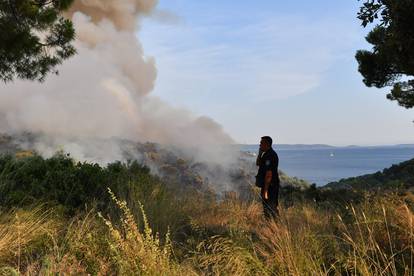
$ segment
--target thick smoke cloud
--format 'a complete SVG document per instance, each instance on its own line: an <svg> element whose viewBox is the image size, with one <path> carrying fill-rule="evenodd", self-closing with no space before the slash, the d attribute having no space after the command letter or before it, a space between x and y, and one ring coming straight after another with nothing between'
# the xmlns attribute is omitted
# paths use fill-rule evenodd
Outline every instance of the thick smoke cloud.
<svg viewBox="0 0 414 276"><path fill-rule="evenodd" d="M157 72L155 60L145 56L142 46L137 37L140 16L151 14L158 2L153 0L77 0L67 14L73 21L77 34L76 46L79 53L59 67L59 76L51 76L42 84L25 81L0 85L0 132L14 134L25 132L33 133L43 137L35 143L36 149L47 156L60 149L71 152L78 159L91 159L102 163L123 158L119 139L141 142L149 141L192 149L196 148L198 157L216 159L223 154L219 151L213 151L211 145L232 144L232 140L217 123L206 117L198 117L188 111L174 108L150 94L155 84Z"/></svg>

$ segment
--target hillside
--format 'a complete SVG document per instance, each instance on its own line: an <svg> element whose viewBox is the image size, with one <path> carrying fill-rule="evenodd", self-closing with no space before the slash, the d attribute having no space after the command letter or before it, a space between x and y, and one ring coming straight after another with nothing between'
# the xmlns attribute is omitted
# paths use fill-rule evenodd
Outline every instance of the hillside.
<svg viewBox="0 0 414 276"><path fill-rule="evenodd" d="M381 171L371 174L355 177L343 179L337 182L333 182L328 184L323 187L324 189L328 188L333 189L353 189L372 190L391 189L396 188L409 189L414 187L414 159L394 165Z"/></svg>
<svg viewBox="0 0 414 276"><path fill-rule="evenodd" d="M410 275L414 268L410 264L414 251L410 243L413 239L413 216L414 196L410 192L395 194L358 192L354 190L345 192L341 189L322 189L282 174L283 185L280 196L280 217L275 221L264 221L257 188L251 186L219 195L209 186L221 179L236 187L250 178L249 172L254 166L242 157L239 161L247 167L229 172L222 167L181 159L177 152L149 143L132 145L136 150L143 153L141 161L113 162L105 166L89 162L77 162L66 154L58 153L50 158L44 158L30 151L24 151L13 144L13 139L6 139L2 147L15 152L0 156L0 275L243 275ZM396 179L411 179L413 160L383 171L377 182Z"/></svg>
<svg viewBox="0 0 414 276"><path fill-rule="evenodd" d="M257 170L254 160L243 152L233 150L234 162L228 163L224 163L210 162L206 160L200 161L186 151L170 146L165 146L154 143L139 143L126 140L116 141L117 145L121 148L123 161L136 160L139 164L148 168L152 174L157 176L164 180L164 182L185 187L193 187L201 191L211 190L221 195L227 192L236 192L240 194L244 194L252 188ZM31 134L26 133L17 136L0 135L0 154L13 155L20 157L34 154L33 147L41 138ZM291 186L301 189L306 189L310 185L305 181L294 177L290 177L281 171L281 186ZM102 144L113 142L102 140ZM100 164L102 167L106 164Z"/></svg>
<svg viewBox="0 0 414 276"><path fill-rule="evenodd" d="M75 162L66 155L59 154L47 159L36 155L16 157L7 155L0 158L0 275L248 275L410 275L413 270L410 264L414 251L409 245L413 238L413 214L414 198L411 193L400 197L392 196L364 196L351 204L346 196L341 203L334 197L334 193L319 194L319 190L312 186L305 190L286 187L281 191L292 188L295 196L293 203L287 204L289 193L281 194L280 217L275 221L264 221L256 189L251 189L252 197L248 200L241 200L237 195L227 194L219 199L210 191L201 191L194 185L181 186L152 175L148 168L135 162L126 163L114 162L105 167L85 162ZM339 196L347 195L339 191Z"/></svg>

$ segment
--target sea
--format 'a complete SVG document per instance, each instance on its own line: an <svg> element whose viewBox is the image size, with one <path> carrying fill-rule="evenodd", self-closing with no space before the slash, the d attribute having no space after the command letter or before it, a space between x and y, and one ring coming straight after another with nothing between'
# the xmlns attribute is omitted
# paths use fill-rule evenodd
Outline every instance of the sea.
<svg viewBox="0 0 414 276"><path fill-rule="evenodd" d="M379 146L371 147L359 147L355 146L343 147L333 147L321 145L282 145L278 148L277 144L274 148L279 157L279 169L288 175L297 177L320 186L345 178L353 177L377 172L389 167L414 158L414 145ZM254 154L258 151L258 145L241 145L241 150Z"/></svg>

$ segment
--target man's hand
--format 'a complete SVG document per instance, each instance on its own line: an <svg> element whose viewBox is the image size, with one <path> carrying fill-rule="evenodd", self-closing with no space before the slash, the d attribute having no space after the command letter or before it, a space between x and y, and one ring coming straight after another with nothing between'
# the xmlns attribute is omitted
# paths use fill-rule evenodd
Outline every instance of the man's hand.
<svg viewBox="0 0 414 276"><path fill-rule="evenodd" d="M265 184L262 191L262 198L266 200L269 198L268 191L269 188L271 183L272 177L272 172L273 171L269 170L266 172L265 179Z"/></svg>
<svg viewBox="0 0 414 276"><path fill-rule="evenodd" d="M262 194L263 195L261 195L263 199L268 200L268 190L267 189L263 189Z"/></svg>

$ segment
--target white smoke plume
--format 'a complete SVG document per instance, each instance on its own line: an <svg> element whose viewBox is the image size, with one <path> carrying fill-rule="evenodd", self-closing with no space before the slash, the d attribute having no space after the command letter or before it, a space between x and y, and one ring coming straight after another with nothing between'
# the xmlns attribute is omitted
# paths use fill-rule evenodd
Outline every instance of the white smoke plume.
<svg viewBox="0 0 414 276"><path fill-rule="evenodd" d="M218 151L211 151L211 145L229 144L233 142L218 123L206 117L198 117L188 111L173 108L161 100L151 95L156 79L157 71L154 58L146 57L137 36L140 26L139 17L152 14L158 1L151 0L77 0L67 15L73 21L77 34L76 46L78 54L59 67L59 76L49 76L44 83L17 81L12 84L0 84L0 132L11 134L27 132L42 136L35 144L36 150L45 155L51 155L57 150L69 151L75 158L92 160L102 163L123 159L119 139L141 142L147 141L193 149L197 148L200 159L216 158L222 154ZM118 142L100 143L105 140Z"/></svg>

